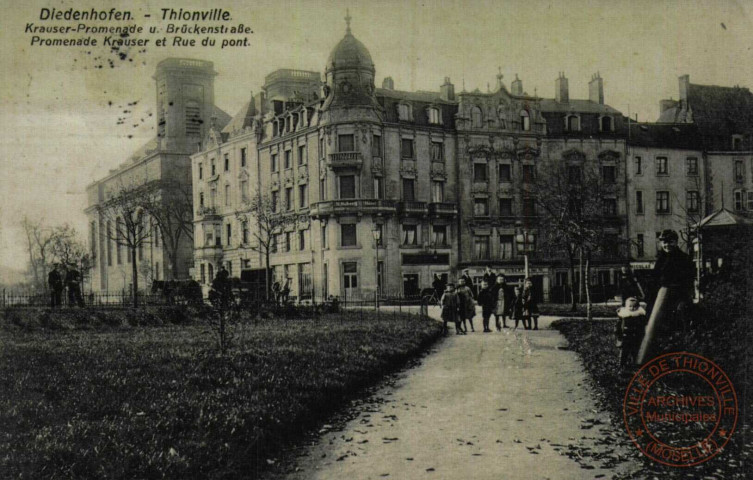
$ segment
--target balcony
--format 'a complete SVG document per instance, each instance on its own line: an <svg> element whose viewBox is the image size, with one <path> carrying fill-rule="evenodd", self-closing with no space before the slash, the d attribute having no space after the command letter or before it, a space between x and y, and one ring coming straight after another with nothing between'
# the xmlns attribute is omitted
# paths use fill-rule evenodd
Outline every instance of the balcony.
<svg viewBox="0 0 753 480"><path fill-rule="evenodd" d="M419 202L412 201L408 202L401 202L398 209L400 214L404 216L424 216L428 214L427 205L425 202Z"/></svg>
<svg viewBox="0 0 753 480"><path fill-rule="evenodd" d="M428 203L428 209L429 215L436 217L456 217L458 214L458 207L456 203L440 202L434 203Z"/></svg>
<svg viewBox="0 0 753 480"><path fill-rule="evenodd" d="M221 220L221 215L216 207L200 206L197 211L197 217L202 220L207 221L217 220Z"/></svg>
<svg viewBox="0 0 753 480"><path fill-rule="evenodd" d="M338 169L361 169L363 162L362 153L354 151L355 152L338 152L329 154L329 165L333 170Z"/></svg>
<svg viewBox="0 0 753 480"><path fill-rule="evenodd" d="M317 218L333 215L356 214L374 214L391 215L396 212L396 202L389 200L365 199L342 199L315 203L310 207L310 217Z"/></svg>
<svg viewBox="0 0 753 480"><path fill-rule="evenodd" d="M214 246L208 246L200 247L195 249L195 258L198 260L207 260L211 261L216 262L222 259L223 255L223 247L220 245L216 245Z"/></svg>

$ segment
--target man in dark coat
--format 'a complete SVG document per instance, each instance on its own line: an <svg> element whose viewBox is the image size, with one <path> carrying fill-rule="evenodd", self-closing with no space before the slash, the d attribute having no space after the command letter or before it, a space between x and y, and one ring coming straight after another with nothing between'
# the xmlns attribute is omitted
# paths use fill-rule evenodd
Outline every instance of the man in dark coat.
<svg viewBox="0 0 753 480"><path fill-rule="evenodd" d="M60 307L62 302L62 293L64 288L63 279L59 271L58 264L55 264L48 275L48 285L50 289L51 297L51 308Z"/></svg>
<svg viewBox="0 0 753 480"><path fill-rule="evenodd" d="M486 266L485 272L483 276L483 280L487 282L489 286L494 286L496 283L496 276L490 267Z"/></svg>
<svg viewBox="0 0 753 480"><path fill-rule="evenodd" d="M654 280L658 288L667 288L666 308L670 318L675 314L674 323L677 328L688 306L692 303L693 290L695 275L695 265L689 256L678 248L678 234L672 230L664 230L659 237L661 248L657 258L653 272Z"/></svg>
<svg viewBox="0 0 753 480"><path fill-rule="evenodd" d="M78 305L80 308L85 306L81 291L81 276L75 265L76 264L69 264L65 278L65 283L68 290L68 294L69 306L73 306Z"/></svg>

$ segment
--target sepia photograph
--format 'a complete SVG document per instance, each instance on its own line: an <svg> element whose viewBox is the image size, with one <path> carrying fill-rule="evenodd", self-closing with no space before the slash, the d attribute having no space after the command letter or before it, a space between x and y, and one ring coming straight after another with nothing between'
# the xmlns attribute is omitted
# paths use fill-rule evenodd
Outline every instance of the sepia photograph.
<svg viewBox="0 0 753 480"><path fill-rule="evenodd" d="M440 479L444 480L697 479L753 479L753 330L753 3L736 0L256 0L79 0L2 1L1 42L0 212L0 479Z"/></svg>

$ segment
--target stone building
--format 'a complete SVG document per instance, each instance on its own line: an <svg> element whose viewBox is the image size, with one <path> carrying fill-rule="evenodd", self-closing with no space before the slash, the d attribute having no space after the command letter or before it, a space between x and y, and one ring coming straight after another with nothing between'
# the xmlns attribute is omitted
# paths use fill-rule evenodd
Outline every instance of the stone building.
<svg viewBox="0 0 753 480"><path fill-rule="evenodd" d="M703 151L702 143L696 125L677 123L632 123L630 127L629 144L629 158L626 166L628 199L629 207L627 211L632 264L634 268L650 268L660 247L658 237L662 230L671 229L680 233L680 247L687 251L690 247L689 229L706 215L709 202L706 193L707 158Z"/></svg>
<svg viewBox="0 0 753 480"><path fill-rule="evenodd" d="M158 63L154 78L156 86L156 118L157 136L133 154L121 165L87 187L88 203L85 213L89 216L90 247L94 262L91 287L93 291L128 291L131 287L131 260L124 245L117 241L115 233L119 219L103 215L101 209L112 197L125 190L167 181L172 185L191 191L191 172L190 155L197 150L212 121L224 125L230 117L215 106L213 84L216 73L211 62L191 59L171 58ZM193 264L193 248L188 236L176 246L177 258L174 266L167 253L158 228L149 219L145 219L152 234L139 248L137 257L140 288L148 288L152 280L189 278L189 271ZM162 203L181 200L163 190L156 195Z"/></svg>
<svg viewBox="0 0 753 480"><path fill-rule="evenodd" d="M267 76L261 92L253 96L224 128L211 127L201 151L192 156L195 213L195 277L206 286L221 264L237 277L243 269L264 268L264 258L254 246L253 221L242 213L251 195L271 195L281 214L295 214L297 225L279 233L270 264L278 281L290 280L294 295L372 298L378 284L383 294L414 294L431 285L434 275L454 279L463 268L479 279L486 265L502 271L516 280L523 278L523 255L518 253L521 236L534 243L539 216L528 184L538 174L545 174L548 162L572 164L573 168L590 165L602 172L612 185L608 229L620 238L626 238L624 181L625 117L604 103L603 79L597 74L589 82L589 99L570 99L567 79L562 74L555 82L556 98L546 99L524 93L521 79L515 78L508 91L499 74L494 90L457 93L448 77L436 91L402 92L389 76L376 88L376 68L366 47L351 34L349 23L344 38L334 47L326 63L324 81L316 71L278 70ZM531 272L545 297L554 286L572 282L561 260L537 257L531 254ZM596 280L613 284L616 259L607 257L598 262Z"/></svg>
<svg viewBox="0 0 753 480"><path fill-rule="evenodd" d="M609 211L605 212L605 230L622 240L627 236L623 218L625 212L624 175L625 128L623 116L616 110L604 104L603 80L596 74L589 82L589 99L570 99L568 80L562 72L555 81L555 95L553 99L529 95L523 91L522 81L516 76L508 92L499 74L495 91L484 93L478 91L460 93L456 126L458 141L458 190L461 217L458 268L467 269L475 282L479 282L486 266L503 273L514 283L524 278L524 252L529 251L529 272L537 291L543 293L543 299L549 300L551 291L563 298L565 286L574 284L563 258L544 257L537 245L542 215L536 193L537 178L558 172L564 163L569 170L595 169L607 182ZM613 286L620 261L615 257L597 259L592 283Z"/></svg>
<svg viewBox="0 0 753 480"><path fill-rule="evenodd" d="M707 171L706 185L708 202L707 215L722 208L728 208L740 214L746 214L753 211L753 95L748 88L701 85L689 83L689 75L679 76L679 100L661 100L659 122L672 122L696 125L701 142Z"/></svg>

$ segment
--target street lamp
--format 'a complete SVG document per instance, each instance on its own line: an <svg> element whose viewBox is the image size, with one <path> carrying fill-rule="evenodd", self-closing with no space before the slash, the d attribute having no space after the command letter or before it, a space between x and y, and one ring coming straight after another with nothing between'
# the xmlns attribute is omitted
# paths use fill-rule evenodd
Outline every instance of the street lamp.
<svg viewBox="0 0 753 480"><path fill-rule="evenodd" d="M377 319L379 316L379 252L379 247L381 239L381 230L380 225L376 224L375 223L372 233L375 243L376 260L375 277L375 309L377 313Z"/></svg>
<svg viewBox="0 0 753 480"><path fill-rule="evenodd" d="M529 269L529 254L533 253L535 249L535 234L529 232L524 228L517 233L516 238L517 249L518 253L524 255L524 272L525 278L530 278Z"/></svg>

